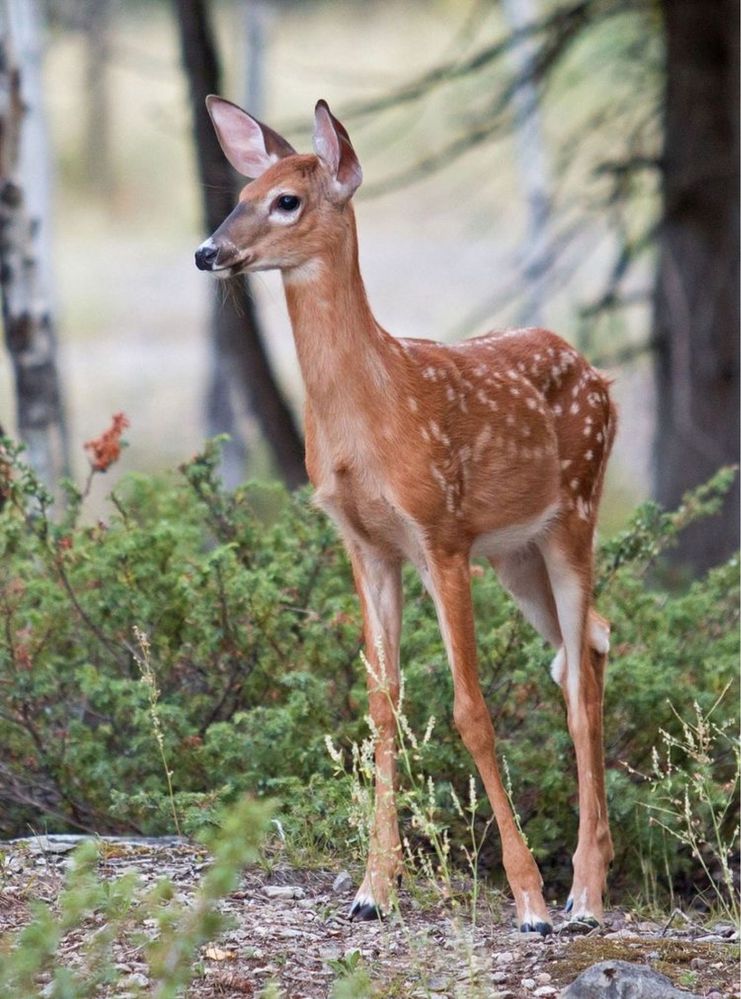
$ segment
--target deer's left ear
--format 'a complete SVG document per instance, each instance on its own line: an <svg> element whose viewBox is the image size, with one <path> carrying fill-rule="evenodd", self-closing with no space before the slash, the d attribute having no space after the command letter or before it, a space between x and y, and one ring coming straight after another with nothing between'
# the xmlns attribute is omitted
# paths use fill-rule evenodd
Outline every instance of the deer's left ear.
<svg viewBox="0 0 741 999"><path fill-rule="evenodd" d="M331 113L326 101L320 100L315 107L315 124L313 143L316 154L328 169L334 183L334 192L339 200L344 202L350 199L362 182L362 170L345 128Z"/></svg>

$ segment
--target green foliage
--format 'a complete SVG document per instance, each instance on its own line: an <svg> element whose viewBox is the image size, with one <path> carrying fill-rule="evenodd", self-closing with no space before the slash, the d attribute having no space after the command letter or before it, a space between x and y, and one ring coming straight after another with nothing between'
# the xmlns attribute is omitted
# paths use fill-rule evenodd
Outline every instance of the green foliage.
<svg viewBox="0 0 741 999"><path fill-rule="evenodd" d="M223 815L218 831L210 837L212 861L190 905L173 900L174 888L168 878L160 878L154 886L143 891L135 873L104 881L97 877L98 847L93 841L84 842L75 850L71 867L55 908L38 902L32 908L32 920L24 929L0 938L0 999L46 996L52 999L82 999L99 995L102 987L114 985L120 977L114 963L113 944L124 937L139 940L148 961L148 978L158 999L175 999L191 981L198 949L225 927L216 903L235 888L242 868L256 857L270 810L265 804L243 799ZM82 942L73 968L62 963L58 949L65 935L76 932ZM142 994L140 988L126 984L126 992ZM145 928L153 923L153 933Z"/></svg>
<svg viewBox="0 0 741 999"><path fill-rule="evenodd" d="M372 992L372 986L369 974L363 963L362 956L359 950L351 950L341 958L334 960L329 960L328 964L332 969L336 976L330 995L330 999L370 999Z"/></svg>
<svg viewBox="0 0 741 999"><path fill-rule="evenodd" d="M347 821L353 781L350 763L339 775L324 743L325 734L346 749L367 737L365 678L360 658L361 626L348 563L330 523L312 507L306 490L290 495L277 486L248 485L229 494L218 484L216 442L170 477L130 476L114 495L107 523L85 524L81 519L82 494L69 484L66 510L52 518L49 500L6 440L3 459L13 468L0 521L0 685L3 703L0 731L0 835L14 835L30 825L146 833L172 832L175 814L186 833L210 824L218 807L244 792L275 798L288 844L352 851L362 847L362 830ZM738 559L720 566L681 592L667 591L646 581L661 552L693 517L710 514L734 474L725 470L671 514L645 503L623 533L604 544L598 558L599 607L613 627L606 699L608 790L617 853L612 884L636 887L648 863L683 890L704 884L705 874L679 839L660 835L639 805L650 792L635 772L648 772L661 729L678 738L695 701L706 712L730 682L733 686L713 717L722 726L735 716L738 652ZM574 763L560 692L547 673L552 654L513 608L491 572L473 575L482 685L497 730L499 751L508 761L515 806L549 885L566 888L577 825ZM406 682L405 712L412 730L423 733L434 715L434 736L423 746L425 772L434 776L440 814L450 829L451 861L467 865L463 845L472 839L453 802L468 799L471 763L452 725L452 684L431 602L412 570L405 574L406 603L402 653ZM716 760L713 778L721 788L734 778L732 753ZM489 836L478 857L483 867L499 870L497 837ZM139 672L143 654L134 629L146 638L149 682ZM477 818L479 841L490 815L483 805ZM157 728L152 717L152 683L156 692Z"/></svg>

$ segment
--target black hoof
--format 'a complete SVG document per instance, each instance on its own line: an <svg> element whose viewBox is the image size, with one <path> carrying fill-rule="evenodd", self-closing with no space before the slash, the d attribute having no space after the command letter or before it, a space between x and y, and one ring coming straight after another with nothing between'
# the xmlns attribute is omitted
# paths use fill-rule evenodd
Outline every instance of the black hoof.
<svg viewBox="0 0 741 999"><path fill-rule="evenodd" d="M535 933L540 934L543 938L553 933L552 925L550 923L542 921L538 921L534 923L525 922L521 925L520 930L521 933Z"/></svg>
<svg viewBox="0 0 741 999"><path fill-rule="evenodd" d="M572 917L562 928L562 932L572 935L588 934L600 926L599 920L592 916L583 916L581 917Z"/></svg>
<svg viewBox="0 0 741 999"><path fill-rule="evenodd" d="M379 908L374 903L364 902L355 902L351 908L349 915L351 921L366 921L383 920L383 915Z"/></svg>

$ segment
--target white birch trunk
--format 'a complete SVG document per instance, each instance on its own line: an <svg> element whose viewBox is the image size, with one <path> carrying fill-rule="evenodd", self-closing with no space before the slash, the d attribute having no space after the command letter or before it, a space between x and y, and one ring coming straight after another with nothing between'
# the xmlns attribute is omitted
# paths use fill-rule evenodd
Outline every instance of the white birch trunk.
<svg viewBox="0 0 741 999"><path fill-rule="evenodd" d="M530 76L536 44L530 39L525 39L514 46L512 56L519 85L514 98L515 116L515 138L518 161L518 171L527 207L527 227L521 253L526 288L525 299L519 321L526 325L542 325L543 296L539 280L540 258L545 242L544 234L549 215L550 170L541 127L537 86ZM509 28L513 33L522 31L536 20L538 12L538 0L500 0Z"/></svg>
<svg viewBox="0 0 741 999"><path fill-rule="evenodd" d="M5 338L15 377L18 435L26 445L29 462L50 489L67 470L67 452L53 319L50 238L49 147L43 114L41 60L41 10L39 0L0 0L0 286Z"/></svg>

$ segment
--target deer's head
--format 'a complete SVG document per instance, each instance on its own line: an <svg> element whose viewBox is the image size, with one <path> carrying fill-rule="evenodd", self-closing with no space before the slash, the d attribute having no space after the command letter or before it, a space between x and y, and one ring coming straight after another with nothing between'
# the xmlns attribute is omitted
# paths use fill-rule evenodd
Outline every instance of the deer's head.
<svg viewBox="0 0 741 999"><path fill-rule="evenodd" d="M345 128L332 114L326 102L321 100L316 104L313 142L316 155L299 155L284 138L232 103L219 97L208 96L207 107L222 148L228 160L241 175L251 179L241 191L237 205L215 232L196 250L195 259L198 268L226 278L246 271L274 269L286 271L302 266L331 250L351 213L346 211L349 201L362 180L362 171Z"/></svg>

